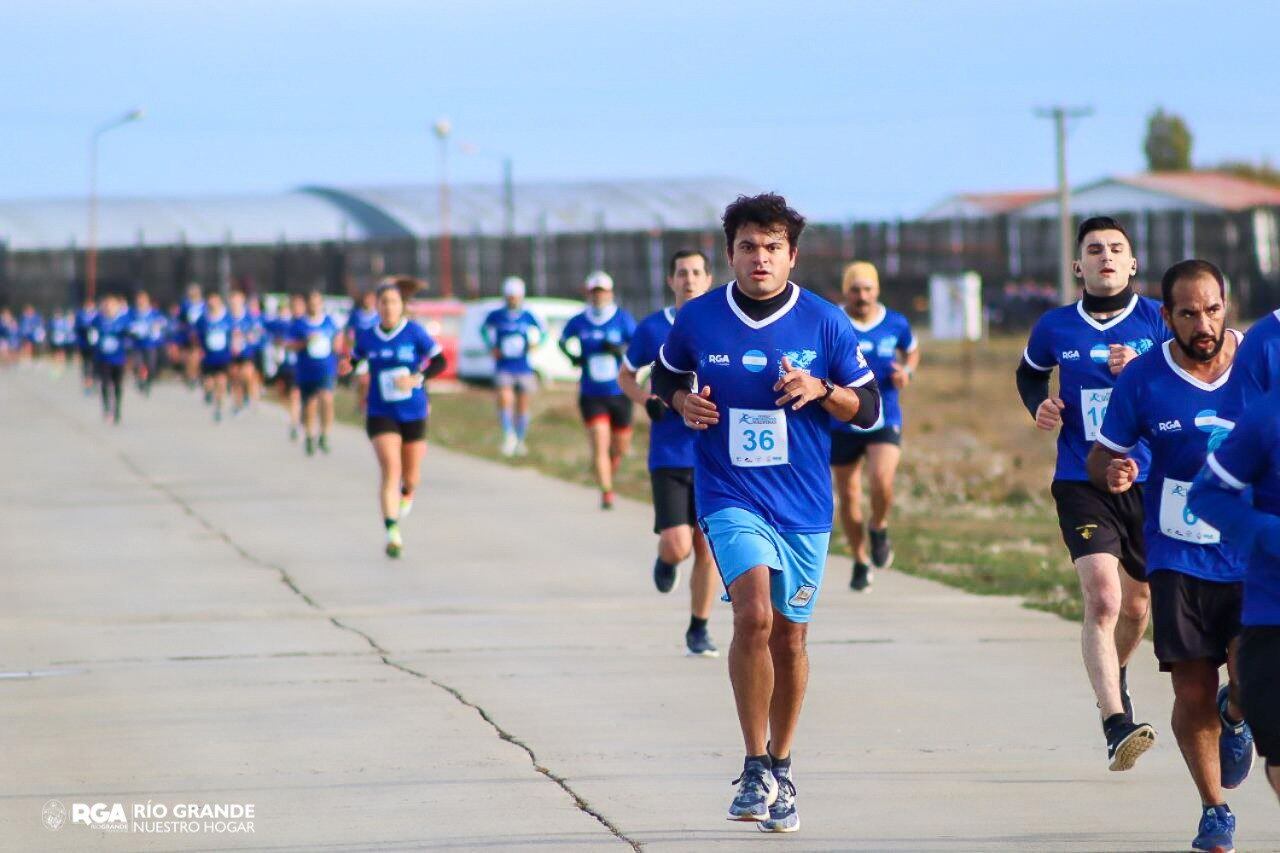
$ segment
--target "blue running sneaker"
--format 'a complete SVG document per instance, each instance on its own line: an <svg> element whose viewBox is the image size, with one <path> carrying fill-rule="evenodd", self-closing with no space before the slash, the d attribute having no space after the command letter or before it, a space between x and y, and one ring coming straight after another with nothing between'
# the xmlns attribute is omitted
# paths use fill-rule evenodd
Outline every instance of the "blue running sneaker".
<svg viewBox="0 0 1280 853"><path fill-rule="evenodd" d="M1239 786L1249 774L1254 760L1254 741L1248 722L1233 724L1227 720L1227 703L1229 691L1228 685L1223 685L1218 692L1217 702L1222 728L1219 740L1221 783L1224 788L1233 789Z"/></svg>
<svg viewBox="0 0 1280 853"><path fill-rule="evenodd" d="M791 775L790 765L783 767L774 767L772 772L778 786L777 798L769 808L769 819L756 824L759 831L781 833L794 832L799 829L800 824L796 807L796 790Z"/></svg>
<svg viewBox="0 0 1280 853"><path fill-rule="evenodd" d="M760 760L747 758L741 775L731 783L739 785L738 791L728 811L728 821L763 822L770 818L770 806L777 800L779 788L778 783L769 767Z"/></svg>
<svg viewBox="0 0 1280 853"><path fill-rule="evenodd" d="M1209 853L1235 853L1233 838L1237 820L1227 805L1222 805L1205 807L1198 828L1198 834L1192 843L1193 850Z"/></svg>
<svg viewBox="0 0 1280 853"><path fill-rule="evenodd" d="M686 656L719 657L719 652L712 642L707 630L704 627L701 631L691 629L686 632Z"/></svg>

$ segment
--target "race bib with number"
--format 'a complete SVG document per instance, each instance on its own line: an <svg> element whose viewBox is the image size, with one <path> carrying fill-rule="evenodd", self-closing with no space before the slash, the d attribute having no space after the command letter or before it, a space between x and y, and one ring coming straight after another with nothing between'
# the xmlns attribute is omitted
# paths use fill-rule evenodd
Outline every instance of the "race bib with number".
<svg viewBox="0 0 1280 853"><path fill-rule="evenodd" d="M119 348L119 341L115 336L107 335L102 338L101 343L101 349L103 353L110 354L115 353Z"/></svg>
<svg viewBox="0 0 1280 853"><path fill-rule="evenodd" d="M785 410L778 409L762 410L730 408L729 413L729 446L731 464L740 467L759 467L789 464L788 437Z"/></svg>
<svg viewBox="0 0 1280 853"><path fill-rule="evenodd" d="M1086 441L1095 441L1105 416L1112 390L1108 388L1100 389L1087 389L1081 389L1081 413Z"/></svg>
<svg viewBox="0 0 1280 853"><path fill-rule="evenodd" d="M1208 545L1220 543L1221 538L1220 532L1191 512L1187 505L1187 496L1191 486L1190 482L1165 478L1162 489L1159 518L1161 531L1164 535L1180 541Z"/></svg>
<svg viewBox="0 0 1280 853"><path fill-rule="evenodd" d="M227 336L225 332L220 330L211 330L205 335L206 345L206 349L217 351L225 348L227 344Z"/></svg>
<svg viewBox="0 0 1280 853"><path fill-rule="evenodd" d="M500 351L504 359L511 359L519 358L524 355L527 341L523 335L515 334L509 334L502 337L500 344Z"/></svg>
<svg viewBox="0 0 1280 853"><path fill-rule="evenodd" d="M311 358L318 359L328 358L332 351L332 345L330 339L325 335L320 333L316 333L308 336L306 348L308 354Z"/></svg>
<svg viewBox="0 0 1280 853"><path fill-rule="evenodd" d="M598 353L589 357L587 362L588 374L592 382L605 383L616 380L619 372L617 359L614 355L607 353Z"/></svg>
<svg viewBox="0 0 1280 853"><path fill-rule="evenodd" d="M410 368L402 366L383 370L379 375L379 383L382 399L386 402L399 402L410 399L414 389L401 389L397 384L397 379L411 375Z"/></svg>

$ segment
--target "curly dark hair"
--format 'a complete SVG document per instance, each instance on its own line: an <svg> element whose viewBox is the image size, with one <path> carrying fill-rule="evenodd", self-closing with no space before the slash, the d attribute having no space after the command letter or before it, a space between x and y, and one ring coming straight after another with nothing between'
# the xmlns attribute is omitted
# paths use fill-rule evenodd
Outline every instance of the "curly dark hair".
<svg viewBox="0 0 1280 853"><path fill-rule="evenodd" d="M740 196L725 208L722 218L728 251L732 254L734 241L738 231L742 226L750 224L772 231L784 230L793 252L798 246L798 241L806 223L805 218L789 206L785 198L775 193L764 193L753 196Z"/></svg>

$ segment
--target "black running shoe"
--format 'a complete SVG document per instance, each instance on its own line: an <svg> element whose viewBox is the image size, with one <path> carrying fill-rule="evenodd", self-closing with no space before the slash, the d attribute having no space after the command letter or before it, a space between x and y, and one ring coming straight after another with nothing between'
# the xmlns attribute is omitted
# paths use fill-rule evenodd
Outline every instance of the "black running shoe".
<svg viewBox="0 0 1280 853"><path fill-rule="evenodd" d="M873 580L873 571L869 565L861 562L855 561L850 585L851 589L861 592L869 590Z"/></svg>
<svg viewBox="0 0 1280 853"><path fill-rule="evenodd" d="M1109 767L1113 771L1123 771L1131 769L1139 757L1154 745L1156 738L1156 731L1149 723L1135 723L1116 714L1117 719L1110 727L1105 729Z"/></svg>
<svg viewBox="0 0 1280 853"><path fill-rule="evenodd" d="M311 436L307 436L304 441L304 448L306 456L313 456L315 452L315 441Z"/></svg>
<svg viewBox="0 0 1280 853"><path fill-rule="evenodd" d="M875 569L888 569L892 564L894 555L887 528L880 530L868 530L870 542L871 562Z"/></svg>
<svg viewBox="0 0 1280 853"><path fill-rule="evenodd" d="M658 591L662 593L669 593L674 589L679 580L679 572L678 565L670 565L658 559L654 562L653 573L653 580Z"/></svg>

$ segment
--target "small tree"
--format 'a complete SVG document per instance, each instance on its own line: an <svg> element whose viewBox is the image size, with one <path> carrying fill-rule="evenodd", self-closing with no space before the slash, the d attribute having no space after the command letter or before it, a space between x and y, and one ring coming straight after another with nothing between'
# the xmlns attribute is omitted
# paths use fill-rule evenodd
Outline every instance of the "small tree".
<svg viewBox="0 0 1280 853"><path fill-rule="evenodd" d="M1161 108L1157 108L1149 117L1144 149L1149 171L1185 171L1191 169L1192 135L1184 120L1175 114L1167 113Z"/></svg>

